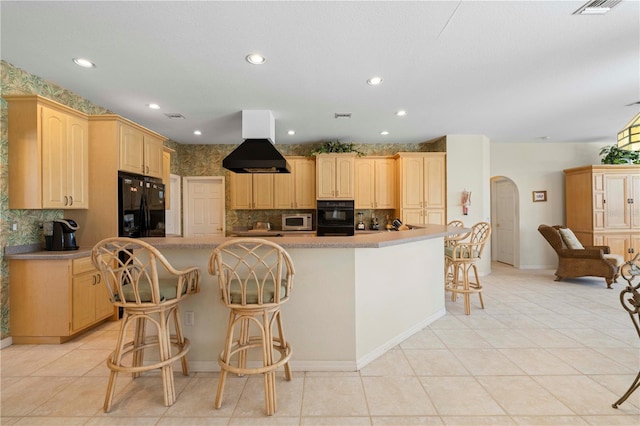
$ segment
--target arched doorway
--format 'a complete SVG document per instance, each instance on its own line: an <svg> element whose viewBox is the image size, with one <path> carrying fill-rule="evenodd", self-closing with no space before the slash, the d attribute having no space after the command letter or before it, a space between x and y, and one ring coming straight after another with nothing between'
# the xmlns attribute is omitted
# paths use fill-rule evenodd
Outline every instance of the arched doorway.
<svg viewBox="0 0 640 426"><path fill-rule="evenodd" d="M518 267L520 263L519 250L519 203L518 188L512 180L506 177L499 176L491 179L491 202L492 232L492 260Z"/></svg>

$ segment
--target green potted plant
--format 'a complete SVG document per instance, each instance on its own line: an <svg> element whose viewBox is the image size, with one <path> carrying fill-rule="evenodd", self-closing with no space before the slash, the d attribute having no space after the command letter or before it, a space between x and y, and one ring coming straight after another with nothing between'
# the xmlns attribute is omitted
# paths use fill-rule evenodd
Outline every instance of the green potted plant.
<svg viewBox="0 0 640 426"><path fill-rule="evenodd" d="M640 164L640 151L631 151L618 148L616 145L609 145L611 146L606 146L601 149L599 154L602 156L601 161L602 164Z"/></svg>
<svg viewBox="0 0 640 426"><path fill-rule="evenodd" d="M310 155L314 156L318 154L329 153L355 153L359 156L363 156L364 153L356 149L354 143L344 143L337 140L328 141L311 151Z"/></svg>

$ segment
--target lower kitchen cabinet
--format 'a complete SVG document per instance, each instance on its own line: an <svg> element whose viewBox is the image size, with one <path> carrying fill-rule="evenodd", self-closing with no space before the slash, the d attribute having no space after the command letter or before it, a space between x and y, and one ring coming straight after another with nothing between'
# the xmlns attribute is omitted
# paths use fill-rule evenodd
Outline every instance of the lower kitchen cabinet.
<svg viewBox="0 0 640 426"><path fill-rule="evenodd" d="M100 273L94 268L89 256L75 259L9 259L10 281L9 285L10 295L10 332L13 344L62 343L109 318L117 319L117 312L109 300L108 291Z"/></svg>

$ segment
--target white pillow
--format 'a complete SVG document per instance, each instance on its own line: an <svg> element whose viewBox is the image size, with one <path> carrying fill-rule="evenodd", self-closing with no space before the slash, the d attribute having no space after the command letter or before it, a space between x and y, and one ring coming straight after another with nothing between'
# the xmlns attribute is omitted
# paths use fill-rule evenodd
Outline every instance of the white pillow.
<svg viewBox="0 0 640 426"><path fill-rule="evenodd" d="M575 235L570 229L566 228L560 228L559 230L561 237L563 241L569 249L584 249L584 246L580 242Z"/></svg>

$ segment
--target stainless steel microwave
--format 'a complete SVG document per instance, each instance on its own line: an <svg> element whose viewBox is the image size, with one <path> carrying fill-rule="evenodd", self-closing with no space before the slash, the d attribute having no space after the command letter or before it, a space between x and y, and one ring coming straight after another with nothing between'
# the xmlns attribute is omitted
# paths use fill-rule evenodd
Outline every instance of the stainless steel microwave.
<svg viewBox="0 0 640 426"><path fill-rule="evenodd" d="M313 215L310 213L301 213L297 214L282 214L282 231L309 231L313 229Z"/></svg>

